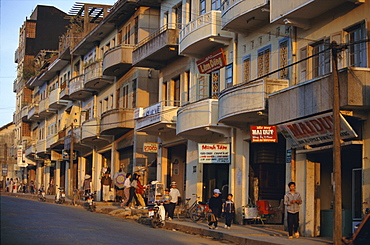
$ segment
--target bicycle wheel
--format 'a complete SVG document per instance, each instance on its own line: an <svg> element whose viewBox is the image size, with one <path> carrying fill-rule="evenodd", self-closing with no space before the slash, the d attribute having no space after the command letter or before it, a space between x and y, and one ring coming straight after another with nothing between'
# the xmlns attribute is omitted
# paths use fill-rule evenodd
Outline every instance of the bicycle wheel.
<svg viewBox="0 0 370 245"><path fill-rule="evenodd" d="M193 222L195 222L199 221L202 215L202 210L200 206L195 206L194 208L190 210L190 217Z"/></svg>

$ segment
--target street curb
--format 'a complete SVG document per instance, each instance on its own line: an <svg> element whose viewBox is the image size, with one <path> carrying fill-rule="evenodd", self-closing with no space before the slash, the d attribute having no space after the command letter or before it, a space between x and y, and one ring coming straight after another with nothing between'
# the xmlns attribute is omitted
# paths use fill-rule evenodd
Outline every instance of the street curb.
<svg viewBox="0 0 370 245"><path fill-rule="evenodd" d="M214 230L207 229L195 227L191 227L184 225L175 223L167 222L166 223L164 227L164 228L168 230L175 230L190 234L203 236L212 237L219 240L224 240L238 244L243 245L276 245L276 243L273 243L265 241L251 239L225 233Z"/></svg>

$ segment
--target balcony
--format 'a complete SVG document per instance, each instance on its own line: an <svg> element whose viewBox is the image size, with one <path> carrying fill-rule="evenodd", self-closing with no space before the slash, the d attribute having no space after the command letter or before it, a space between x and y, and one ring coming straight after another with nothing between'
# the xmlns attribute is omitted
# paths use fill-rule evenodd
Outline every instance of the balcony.
<svg viewBox="0 0 370 245"><path fill-rule="evenodd" d="M29 108L27 116L28 120L34 121L40 119L38 112L39 112L39 107L37 103L32 103L29 107Z"/></svg>
<svg viewBox="0 0 370 245"><path fill-rule="evenodd" d="M133 129L134 127L134 111L131 109L113 109L105 112L101 115L101 122L100 133L102 134L119 136L124 134Z"/></svg>
<svg viewBox="0 0 370 245"><path fill-rule="evenodd" d="M247 1L243 0L227 0L223 2L221 7L222 13L221 17L222 19L222 30L228 30L244 34L257 28L262 25L268 24L269 22L270 12L269 14L270 7L267 0L251 0Z"/></svg>
<svg viewBox="0 0 370 245"><path fill-rule="evenodd" d="M27 143L25 147L25 156L28 157L33 157L33 156L36 152L36 145L34 140L29 140L31 141L27 141Z"/></svg>
<svg viewBox="0 0 370 245"><path fill-rule="evenodd" d="M64 100L60 100L60 89L58 88L53 90L52 90L49 95L49 107L53 109L60 109L64 107L68 104L68 101Z"/></svg>
<svg viewBox="0 0 370 245"><path fill-rule="evenodd" d="M218 99L205 99L192 103L188 104L182 107L178 111L176 129L176 134L183 138L192 140L197 142L201 142L206 137L212 136L215 132L218 135L229 135L229 127L223 125L218 123Z"/></svg>
<svg viewBox="0 0 370 245"><path fill-rule="evenodd" d="M332 99L333 95L332 80L332 73L324 76L299 84L277 92L269 96L269 124L271 125L278 124L292 120L332 110ZM368 109L370 108L370 90L368 89L370 86L370 68L357 68L353 67L340 70L338 77L339 77L340 97L340 105L341 109L351 111L355 114L358 112L360 118L361 110Z"/></svg>
<svg viewBox="0 0 370 245"><path fill-rule="evenodd" d="M56 110L49 107L49 98L45 98L39 102L39 117L41 118L45 118L50 116L56 113Z"/></svg>
<svg viewBox="0 0 370 245"><path fill-rule="evenodd" d="M46 149L50 149L52 145L54 145L58 140L58 134L56 133L57 134L49 135L47 136L46 143Z"/></svg>
<svg viewBox="0 0 370 245"><path fill-rule="evenodd" d="M82 123L81 132L81 140L83 144L100 147L107 145L110 139L110 136L107 137L103 135L100 135L99 130L99 123L97 119L96 118L92 118L92 119L87 120Z"/></svg>
<svg viewBox="0 0 370 245"><path fill-rule="evenodd" d="M168 61L178 56L178 43L179 29L175 29L176 25L177 24L173 24L173 26L166 25L161 28L140 42L134 49L132 56L132 61L134 66L143 67L147 67L156 69L160 69L166 65Z"/></svg>
<svg viewBox="0 0 370 245"><path fill-rule="evenodd" d="M148 134L158 136L159 132L164 133L171 131L175 131L176 129L177 112L179 107L169 104L174 104L174 102L170 103L169 101L164 101L145 108L139 108L135 110L135 127L137 131L144 132Z"/></svg>
<svg viewBox="0 0 370 245"><path fill-rule="evenodd" d="M61 83L59 98L63 100L68 100L70 99L69 94L69 87L67 86L67 82L66 82L62 84Z"/></svg>
<svg viewBox="0 0 370 245"><path fill-rule="evenodd" d="M96 61L92 63L85 67L84 72L85 76L84 80L84 84L85 88L96 90L100 90L107 85L112 84L115 78L107 76L104 76L102 70L102 62L100 61Z"/></svg>
<svg viewBox="0 0 370 245"><path fill-rule="evenodd" d="M91 96L92 95L92 91L84 88L84 79L85 79L84 75L79 75L77 76L72 78L69 83L69 98L73 100L84 100Z"/></svg>
<svg viewBox="0 0 370 245"><path fill-rule="evenodd" d="M132 66L132 56L133 46L131 45L121 45L108 50L104 53L103 64L103 75L114 76L119 76L123 74L129 70Z"/></svg>
<svg viewBox="0 0 370 245"><path fill-rule="evenodd" d="M252 123L262 120L262 112L267 110L267 102L268 94L275 92L288 87L289 85L289 81L284 79L277 79L265 78L252 82L239 84L224 90L220 93L219 100L219 116L218 120L225 124L241 128L245 127L247 123Z"/></svg>
<svg viewBox="0 0 370 245"><path fill-rule="evenodd" d="M64 139L66 135L66 129L62 130L57 133L57 140L53 143L50 145L50 149L57 149L61 150L59 149L64 149Z"/></svg>
<svg viewBox="0 0 370 245"><path fill-rule="evenodd" d="M36 152L37 154L41 153L45 153L46 151L46 140L44 139L40 140L38 140L36 144Z"/></svg>
<svg viewBox="0 0 370 245"><path fill-rule="evenodd" d="M319 0L297 0L293 1L277 0L270 0L271 9L270 15L270 19L271 23L277 21L278 23L291 25L306 29L309 29L309 21L321 15L338 7L342 7L344 9L351 9L357 6L356 2L360 3L364 1L352 1L344 0L327 0L323 1Z"/></svg>
<svg viewBox="0 0 370 245"><path fill-rule="evenodd" d="M226 31L221 30L221 11L210 11L198 17L194 20L190 22L180 31L179 36L179 51L181 55L186 55L198 58L204 57L214 49L229 45L229 42L232 38L230 33Z"/></svg>

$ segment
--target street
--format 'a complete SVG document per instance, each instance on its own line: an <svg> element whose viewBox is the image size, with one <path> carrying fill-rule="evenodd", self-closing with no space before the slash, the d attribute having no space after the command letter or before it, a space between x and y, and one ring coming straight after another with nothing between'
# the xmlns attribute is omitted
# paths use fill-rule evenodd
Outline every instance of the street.
<svg viewBox="0 0 370 245"><path fill-rule="evenodd" d="M228 244L198 236L185 234L180 232L152 228L135 222L113 217L103 214L88 212L80 207L53 204L13 197L5 196L1 196L1 245L16 244L191 244Z"/></svg>

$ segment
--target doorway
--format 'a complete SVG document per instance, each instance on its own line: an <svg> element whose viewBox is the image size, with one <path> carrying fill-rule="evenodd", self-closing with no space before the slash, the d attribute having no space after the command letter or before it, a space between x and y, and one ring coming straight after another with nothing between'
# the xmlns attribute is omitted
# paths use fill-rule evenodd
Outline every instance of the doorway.
<svg viewBox="0 0 370 245"><path fill-rule="evenodd" d="M203 167L203 201L207 202L212 195L213 195L213 191L214 189L218 189L222 190L222 188L224 185L229 183L229 164L204 164Z"/></svg>

